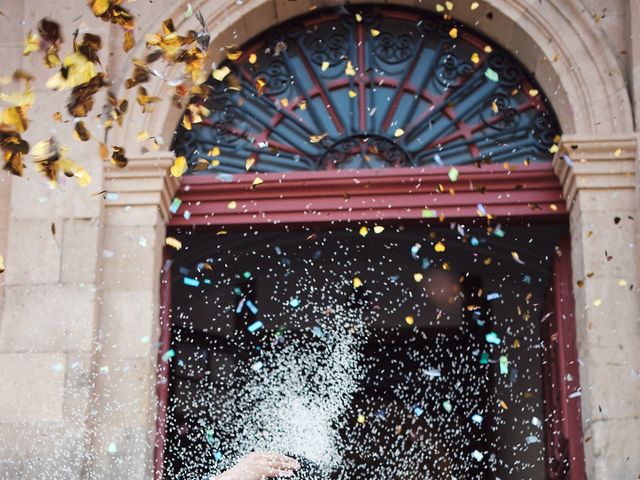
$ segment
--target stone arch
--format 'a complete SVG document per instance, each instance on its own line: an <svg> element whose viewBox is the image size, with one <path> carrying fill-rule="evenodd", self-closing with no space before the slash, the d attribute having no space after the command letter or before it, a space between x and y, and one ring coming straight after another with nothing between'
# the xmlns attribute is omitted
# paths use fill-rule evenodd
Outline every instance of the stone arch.
<svg viewBox="0 0 640 480"><path fill-rule="evenodd" d="M552 1L533 7L525 0L493 0L481 3L478 9L471 11L471 0L458 0L451 13L453 17L482 33L508 50L532 72L550 100L557 115L564 133L597 136L633 131L631 103L625 86L624 75L612 52L599 31L588 25L592 19L577 0ZM212 38L207 62L214 64L223 58L222 46L233 43L241 44L268 28L298 15L307 14L314 5L319 8L339 5L344 2L333 0L317 2L306 1L290 2L282 0L250 0L240 3L233 0L217 1L201 0L192 4L194 10L201 10L208 24ZM125 121L124 128L115 133L113 140L115 144L128 146L132 152L138 148L131 132L145 130L154 135L161 134L168 145L182 112L168 102L161 102L152 114L141 114L138 109L132 109ZM182 2L164 16L173 18L178 30L193 19L185 19L183 14L186 2ZM148 86L150 94L163 98L171 97L171 89L166 82L157 81ZM433 10L436 1L426 2L402 0L390 3ZM124 90L123 81L130 71L127 67L114 82L120 88L119 95L132 97L134 93ZM165 66L161 73L169 79L182 74L177 66ZM141 56L145 45L141 43L132 56ZM352 3L389 3L383 0L372 2L357 1ZM149 33L157 28L155 24L150 27ZM590 53L599 51L597 56Z"/></svg>

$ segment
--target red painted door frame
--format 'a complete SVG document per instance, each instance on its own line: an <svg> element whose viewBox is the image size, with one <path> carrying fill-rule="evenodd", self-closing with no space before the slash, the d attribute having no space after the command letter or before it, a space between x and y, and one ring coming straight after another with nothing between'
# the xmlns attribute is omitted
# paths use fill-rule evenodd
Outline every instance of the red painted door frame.
<svg viewBox="0 0 640 480"><path fill-rule="evenodd" d="M337 222L384 222L430 218L433 222L455 220L471 221L480 217L485 221L547 223L567 222L568 217L560 185L549 163L512 167L495 165L458 167L457 180L445 167L413 168L395 168L361 171L326 171L228 175L197 175L184 177L176 197L183 201L167 225L169 229L183 227L210 228L219 232L229 227L289 224L327 224ZM558 403L545 408L560 408L559 428L568 442L566 450L571 467L566 480L585 480L580 409L580 398L575 395L579 385L569 243L564 241L559 247L563 255L554 259L554 337L559 353L554 362L556 378L560 379ZM162 479L168 396L168 362L162 359L170 347L171 265L169 254L165 252L161 288L161 332L159 352L157 434L155 449L155 480ZM547 427L547 453L554 440Z"/></svg>

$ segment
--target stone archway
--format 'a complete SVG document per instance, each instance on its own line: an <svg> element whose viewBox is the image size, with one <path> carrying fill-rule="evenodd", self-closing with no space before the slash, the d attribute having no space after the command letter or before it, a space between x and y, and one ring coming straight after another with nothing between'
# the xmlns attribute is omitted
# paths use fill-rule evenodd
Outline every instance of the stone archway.
<svg viewBox="0 0 640 480"><path fill-rule="evenodd" d="M613 399L608 388L611 368L622 378L619 385L632 400L635 385L621 366L602 367L601 357L612 354L616 363L618 344L640 352L638 342L623 319L638 318L640 309L636 300L629 301L623 289L616 290L609 286L620 280L632 285L638 283L635 252L627 246L637 239L633 222L622 223L612 245L610 236L598 235L598 229L613 225L613 218L633 217L636 211L635 176L637 141L622 70L598 33L588 23L590 18L577 0L546 2L536 9L524 0L491 0L472 12L470 0L456 2L452 15L506 47L532 71L551 100L565 133L554 165L571 212L573 280L582 280L592 273L595 280L585 280L583 288L575 287L579 355L581 362L583 418L583 430L592 440L586 444L587 472L591 478L618 476L625 472L610 458L599 454L605 448L615 449L624 436L615 432L640 428L637 408L626 402L618 412L600 413L598 406ZM105 246L116 244L124 231L137 231L148 247L132 252L127 262L105 267L111 286L107 295L125 308L129 305L141 312L134 325L114 321L112 312L103 308L100 318L100 331L114 333L113 338L121 338L128 329L153 339L158 337L159 276L169 203L178 183L166 173L174 155L169 151L132 155L128 169L105 168L105 188L119 195L106 206L103 242ZM122 386L131 381L131 371L98 383L93 444L96 454L92 472L99 477L116 468L124 472L139 472L148 479L153 466L155 351L149 348L138 348L130 352L142 390L134 393L122 391ZM204 1L192 3L194 10L201 9L212 34L210 61L220 61L222 45L242 42L270 26L309 11L312 1L250 0L243 3ZM168 142L182 112L163 101L153 114L143 115L133 108L113 142L135 152L135 132L145 130L161 135ZM129 451L116 466L106 453L106 443L118 437ZM172 95L166 83L157 82L149 88L151 95L168 98ZM105 348L98 356L113 365L123 362ZM393 2L435 10L436 1L424 2ZM182 18L186 2L162 17ZM603 251L618 251L617 265L612 268ZM605 318L618 318L613 329L601 326ZM121 85L129 70L122 68L122 77L113 83ZM127 411L121 421L113 420L114 413ZM318 7L338 5L338 1L324 1ZM179 73L169 68L163 73L170 78ZM590 53L603 51L597 61ZM119 96L134 95L121 89Z"/></svg>

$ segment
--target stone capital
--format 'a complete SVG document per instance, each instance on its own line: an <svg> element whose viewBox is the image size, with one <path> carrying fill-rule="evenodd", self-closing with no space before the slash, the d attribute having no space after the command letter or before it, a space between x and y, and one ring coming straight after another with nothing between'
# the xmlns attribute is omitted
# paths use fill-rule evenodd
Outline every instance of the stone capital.
<svg viewBox="0 0 640 480"><path fill-rule="evenodd" d="M165 223L169 216L169 206L173 197L179 186L179 179L172 177L169 171L175 157L172 151L157 151L130 157L126 167L122 168L109 164L105 169L105 188L109 195L107 205L111 207L156 207Z"/></svg>
<svg viewBox="0 0 640 480"><path fill-rule="evenodd" d="M638 153L638 133L630 133L618 135L610 135L604 138L580 135L563 135L559 150L554 159L553 164L554 170L562 185L565 199L569 210L573 208L578 192L584 190L633 190L636 185L636 160Z"/></svg>

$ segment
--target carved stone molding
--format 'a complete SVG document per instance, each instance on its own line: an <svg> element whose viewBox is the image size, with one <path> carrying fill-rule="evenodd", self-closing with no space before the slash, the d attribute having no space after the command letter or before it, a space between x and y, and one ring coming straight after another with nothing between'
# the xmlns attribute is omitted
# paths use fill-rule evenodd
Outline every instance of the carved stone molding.
<svg viewBox="0 0 640 480"><path fill-rule="evenodd" d="M144 154L129 158L128 164L124 169L111 165L105 168L105 189L108 193L108 207L118 207L155 206L159 209L162 219L166 222L169 217L169 206L173 197L179 186L179 179L170 176L169 170L175 158L173 152L167 151L158 151Z"/></svg>
<svg viewBox="0 0 640 480"><path fill-rule="evenodd" d="M602 138L578 135L567 135L563 136L559 151L553 161L554 170L563 187L563 192L568 209L572 208L579 190L597 190L634 189L636 184L636 162L638 143L637 133L630 133L622 135Z"/></svg>

